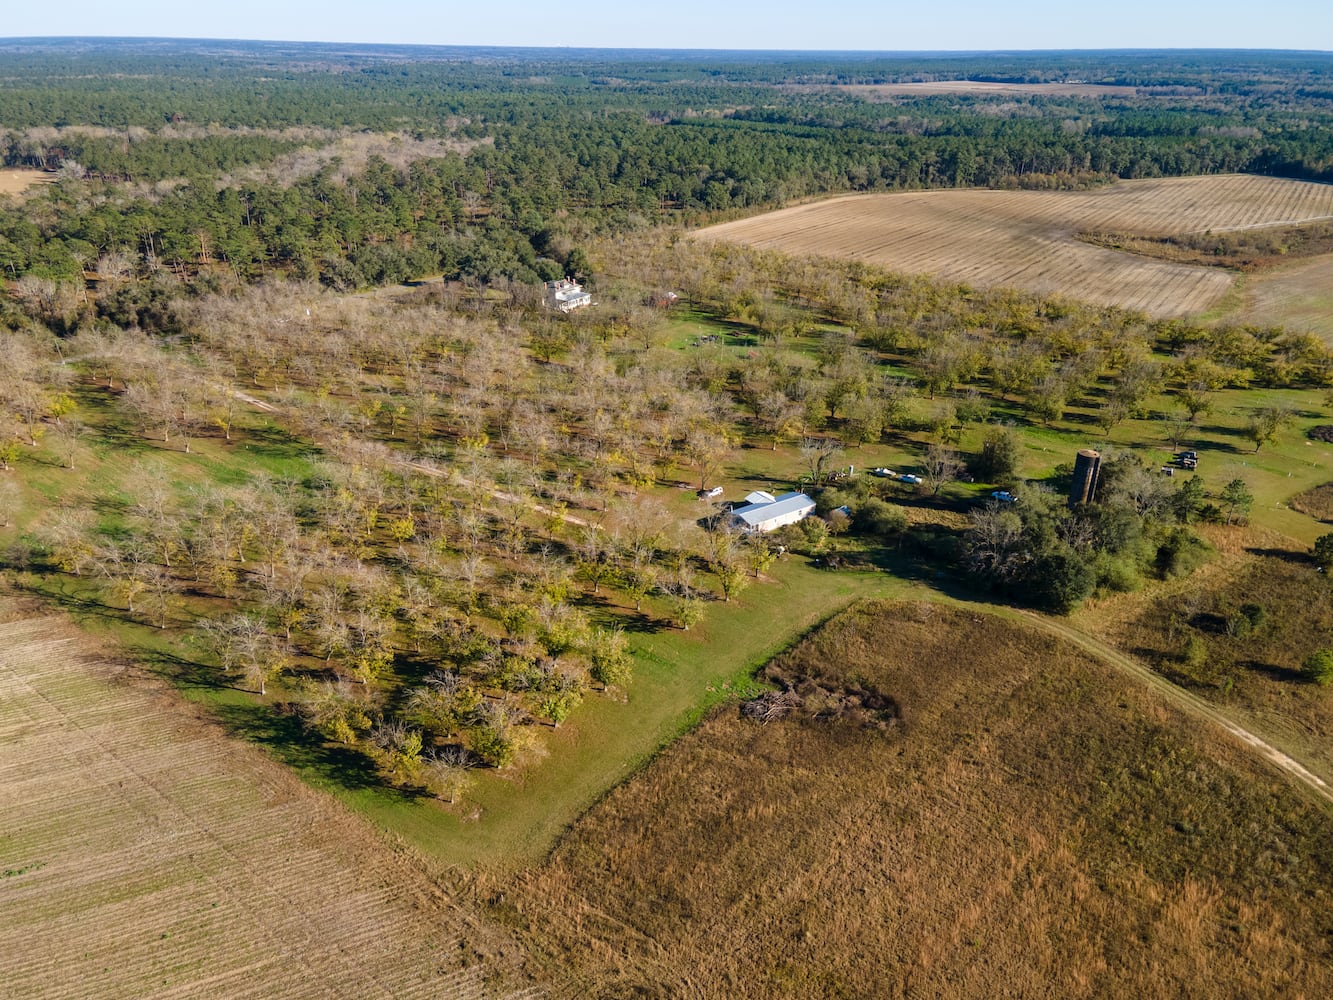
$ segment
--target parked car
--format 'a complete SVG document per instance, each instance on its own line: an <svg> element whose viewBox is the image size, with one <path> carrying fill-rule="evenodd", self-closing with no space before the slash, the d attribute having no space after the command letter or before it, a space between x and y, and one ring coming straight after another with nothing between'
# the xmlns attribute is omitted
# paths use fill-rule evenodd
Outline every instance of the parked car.
<svg viewBox="0 0 1333 1000"><path fill-rule="evenodd" d="M697 495L702 499L711 499L722 496L724 489L720 485L715 487L699 490Z"/></svg>
<svg viewBox="0 0 1333 1000"><path fill-rule="evenodd" d="M1017 498L1010 491L998 490L991 493L991 498L1001 503L1011 503L1016 502Z"/></svg>
<svg viewBox="0 0 1333 1000"><path fill-rule="evenodd" d="M898 477L899 481L911 485L920 485L923 481L921 477L913 474L903 474Z"/></svg>
<svg viewBox="0 0 1333 1000"><path fill-rule="evenodd" d="M897 478L897 474L891 470L883 467L869 469L870 474L877 477L893 479Z"/></svg>

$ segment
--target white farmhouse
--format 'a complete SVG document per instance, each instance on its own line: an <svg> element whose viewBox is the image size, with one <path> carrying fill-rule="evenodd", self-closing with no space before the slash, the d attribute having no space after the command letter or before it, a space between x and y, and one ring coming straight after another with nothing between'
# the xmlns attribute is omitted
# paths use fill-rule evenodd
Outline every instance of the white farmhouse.
<svg viewBox="0 0 1333 1000"><path fill-rule="evenodd" d="M545 282L545 302L548 308L554 308L566 313L578 308L592 304L591 295L579 284L569 278L563 278L558 280Z"/></svg>
<svg viewBox="0 0 1333 1000"><path fill-rule="evenodd" d="M771 494L761 491L748 495L746 504L732 510L732 523L746 532L769 532L786 525L801 521L815 510L815 502L804 493L794 492L775 497Z"/></svg>

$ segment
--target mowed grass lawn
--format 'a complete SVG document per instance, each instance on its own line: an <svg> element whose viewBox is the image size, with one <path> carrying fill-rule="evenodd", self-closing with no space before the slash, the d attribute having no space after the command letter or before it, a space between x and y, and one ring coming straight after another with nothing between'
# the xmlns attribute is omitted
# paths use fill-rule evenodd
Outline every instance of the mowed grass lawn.
<svg viewBox="0 0 1333 1000"><path fill-rule="evenodd" d="M1214 496L1233 478L1244 479L1255 498L1249 520L1292 539L1299 547L1309 547L1329 526L1288 506L1293 497L1333 479L1333 443L1311 440L1306 431L1319 424L1333 423L1333 412L1318 392L1293 390L1227 390L1216 393L1212 408L1179 440L1179 448L1199 451L1198 473ZM1108 433L1095 424L1096 410L1086 406L1070 406L1062 419L1048 426L1023 422L1016 406L1000 404L992 406L992 421L1013 421L1024 441L1019 479L1048 479L1060 465L1071 465L1078 450L1085 448L1130 453L1153 468L1170 465L1175 455L1164 415L1176 409L1172 396L1162 395L1148 403L1152 417L1124 420ZM776 450L752 441L750 446L734 450L724 473L712 482L725 488L725 500L736 501L754 489L793 489L806 470L796 444L784 444ZM853 465L858 473L883 465L897 472L923 472L922 457L932 438L926 431L890 429L883 442L844 449L837 462L842 469ZM1253 442L1244 436L1245 425L1257 407L1284 405L1293 415L1274 440L1255 451ZM945 487L944 495L961 501L986 499L991 484L958 484ZM979 451L986 428L974 425L964 429L956 446L964 456ZM916 400L912 421L921 421L930 407L946 402L942 395L938 401ZM889 499L907 499L913 491L897 486L889 488ZM1177 468L1173 482L1178 485L1188 473ZM682 513L688 508L683 497L676 506Z"/></svg>

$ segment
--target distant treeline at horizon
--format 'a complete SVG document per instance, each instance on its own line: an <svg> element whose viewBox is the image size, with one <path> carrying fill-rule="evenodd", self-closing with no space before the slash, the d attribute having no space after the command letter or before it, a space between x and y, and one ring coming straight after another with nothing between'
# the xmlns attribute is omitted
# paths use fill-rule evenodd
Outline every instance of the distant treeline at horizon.
<svg viewBox="0 0 1333 1000"><path fill-rule="evenodd" d="M1307 53L1162 50L1054 53L922 54L560 50L221 41L41 39L0 41L0 165L62 171L60 182L0 211L0 272L72 281L109 254L147 275L166 264L186 279L221 261L246 278L280 268L339 287L389 282L428 273L530 282L564 273L578 244L593 235L670 221L691 224L830 192L909 190L952 186L1083 187L1125 178L1244 172L1333 181L1333 56ZM868 94L845 86L949 79L1021 83L1110 84L1106 92Z"/></svg>

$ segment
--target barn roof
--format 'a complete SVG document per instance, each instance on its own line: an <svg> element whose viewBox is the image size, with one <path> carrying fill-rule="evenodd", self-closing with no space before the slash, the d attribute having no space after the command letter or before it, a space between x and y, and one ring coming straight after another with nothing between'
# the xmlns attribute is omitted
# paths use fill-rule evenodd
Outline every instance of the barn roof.
<svg viewBox="0 0 1333 1000"><path fill-rule="evenodd" d="M803 493L793 492L775 498L770 502L751 503L731 511L734 517L748 525L754 527L779 517L799 511L806 511L814 507L814 501Z"/></svg>

